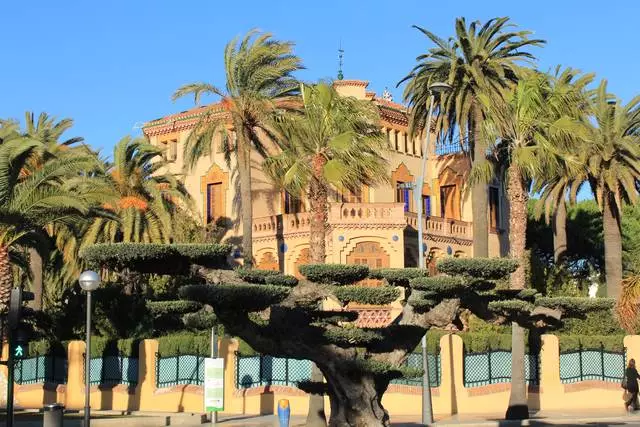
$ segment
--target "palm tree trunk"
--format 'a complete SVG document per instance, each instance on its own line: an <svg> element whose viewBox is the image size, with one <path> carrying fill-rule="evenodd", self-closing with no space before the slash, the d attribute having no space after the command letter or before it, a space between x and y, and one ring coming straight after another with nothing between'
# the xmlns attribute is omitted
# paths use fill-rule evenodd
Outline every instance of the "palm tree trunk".
<svg viewBox="0 0 640 427"><path fill-rule="evenodd" d="M32 291L34 294L34 299L30 304L34 310L42 310L43 298L43 265L42 258L36 249L29 248L29 266L32 277Z"/></svg>
<svg viewBox="0 0 640 427"><path fill-rule="evenodd" d="M611 193L606 190L603 195L603 225L605 253L605 269L607 288L607 296L613 298L618 298L620 294L622 277L622 250L621 221L620 212L616 203Z"/></svg>
<svg viewBox="0 0 640 427"><path fill-rule="evenodd" d="M312 165L313 169L313 176L311 181L309 190L310 212L310 235L309 239L310 245L310 263L324 263L326 259L326 231L328 215L328 195L327 188L323 179L324 167L326 163L326 158L321 155L316 155L313 159ZM324 407L324 396L317 394L311 394L309 400L309 409L305 426L318 427L323 427L327 425ZM313 362L312 369L311 381L316 382L323 382L323 375L320 369Z"/></svg>
<svg viewBox="0 0 640 427"><path fill-rule="evenodd" d="M472 192L473 240L473 257L489 257L488 232L488 196L486 183L479 182L473 185ZM473 106L472 134L473 146L472 161L474 165L480 165L486 162L486 147L482 140L482 113L479 107Z"/></svg>
<svg viewBox="0 0 640 427"><path fill-rule="evenodd" d="M324 263L326 259L326 231L328 215L328 194L327 187L323 179L323 170L326 163L326 158L319 154L314 156L312 163L314 177L312 177L309 190L310 210L310 263Z"/></svg>
<svg viewBox="0 0 640 427"><path fill-rule="evenodd" d="M253 265L252 234L253 221L252 220L252 194L251 187L252 183L251 158L251 147L250 132L244 128L241 133L238 135L239 139L236 147L237 151L238 171L240 183L242 232L242 243L243 263L245 268L251 269Z"/></svg>
<svg viewBox="0 0 640 427"><path fill-rule="evenodd" d="M528 194L525 188L520 170L512 165L508 170L508 187L507 191L509 200L509 229L510 257L519 261L519 266L511 276L510 285L511 289L524 289L526 285L525 253L527 217L527 206ZM525 359L524 330L518 323L512 322L511 387L509 404L506 414L506 419L525 419L529 417L526 392L525 371Z"/></svg>
<svg viewBox="0 0 640 427"><path fill-rule="evenodd" d="M567 213L564 197L557 206L553 215L552 222L554 250L554 262L556 266L562 263L566 254L567 248L567 235L566 231Z"/></svg>
<svg viewBox="0 0 640 427"><path fill-rule="evenodd" d="M4 313L8 307L12 286L13 288L13 279L11 265L9 257L9 248L6 246L0 245L0 313Z"/></svg>

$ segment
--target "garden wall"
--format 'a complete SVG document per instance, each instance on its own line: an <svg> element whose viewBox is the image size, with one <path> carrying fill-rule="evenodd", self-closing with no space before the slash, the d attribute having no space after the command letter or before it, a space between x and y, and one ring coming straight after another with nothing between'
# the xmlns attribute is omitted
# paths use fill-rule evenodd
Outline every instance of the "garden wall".
<svg viewBox="0 0 640 427"><path fill-rule="evenodd" d="M93 409L132 411L202 412L203 354L181 354L165 356L159 353L157 340L145 340L140 343L137 357L105 356L91 361L91 405ZM552 335L542 335L541 353L526 355L529 406L533 409L552 410L575 410L619 407L621 403L620 383L626 361L630 358L640 358L640 336L624 337L624 351L606 351L604 347L584 348L561 353L558 338ZM510 352L503 350L476 352L465 351L462 339L455 335L445 335L440 338L439 354L429 356L434 412L438 414L473 413L502 413L507 406L510 387ZM307 414L308 396L295 387L296 382L310 376L309 362L265 356L243 356L238 353L238 341L223 338L219 343L219 353L225 360L225 412L231 414L269 414L274 412L279 399L289 398L293 414ZM40 408L46 403L60 402L70 409L82 409L84 402L84 342L74 341L69 344L66 358L48 359L40 356L21 362L17 369L16 406L24 408ZM383 404L392 415L419 415L421 410L421 378L393 381L384 397ZM411 355L407 363L412 366L421 364L419 355Z"/></svg>

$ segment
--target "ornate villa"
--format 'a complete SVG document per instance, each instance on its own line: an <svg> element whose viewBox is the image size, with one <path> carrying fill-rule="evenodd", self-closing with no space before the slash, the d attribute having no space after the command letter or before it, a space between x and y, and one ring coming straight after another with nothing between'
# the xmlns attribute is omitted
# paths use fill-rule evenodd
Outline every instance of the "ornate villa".
<svg viewBox="0 0 640 427"><path fill-rule="evenodd" d="M463 188L470 165L459 143L445 144L437 142L435 137L426 153L422 152L423 138L409 138L407 108L391 100L388 93L381 97L367 90L368 82L359 80L337 80L334 84L340 94L374 102L379 108L382 127L388 138L391 185L377 188L365 186L355 193L336 189L330 197L329 226L327 237L327 262L366 264L373 268L417 266L418 251L416 226L417 218L413 191L400 184L414 182L421 169L422 156L427 155L427 169L422 194L424 221L424 243L427 265L433 270L439 257L472 257L471 197ZM309 262L309 222L307 201L295 199L285 192L277 191L261 170L261 158L254 152L253 187L253 250L257 268L280 270L288 274L298 275L298 266ZM221 149L223 133L211 143L215 146L210 157L202 158L196 166L184 176L184 182L206 223L218 223L221 219L233 224L224 239L242 236L242 227L239 221L235 187L237 181L233 163L228 167ZM183 173L183 144L201 114L211 108L225 114L221 103L196 108L145 123L143 130L152 143L163 148L171 171L178 174ZM497 186L489 186L490 256L499 256L507 236L501 230L506 226L504 201ZM376 312L371 315L388 317L385 313ZM377 324L391 319L375 319Z"/></svg>

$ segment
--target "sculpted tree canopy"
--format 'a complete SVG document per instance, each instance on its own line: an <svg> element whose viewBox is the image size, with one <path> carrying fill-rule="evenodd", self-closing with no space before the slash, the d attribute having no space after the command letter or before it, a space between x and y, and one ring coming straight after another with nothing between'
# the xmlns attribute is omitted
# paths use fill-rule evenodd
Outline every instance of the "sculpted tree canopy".
<svg viewBox="0 0 640 427"><path fill-rule="evenodd" d="M563 316L579 317L593 305L612 304L609 300L592 300L577 298L545 298L530 289L518 290L503 289L509 276L517 267L517 263L509 259L450 259L442 260L438 266L441 275L429 277L424 269L386 269L369 271L366 266L356 265L313 264L299 267L306 280L298 281L290 277L271 273L222 272L208 275L210 283L182 287L180 294L183 298L212 306L219 321L223 323L227 332L246 341L257 351L275 356L312 360L325 375L326 383L300 383L299 387L310 392L328 394L331 404L330 426L390 426L389 416L380 402L391 380L402 377L414 377L420 374L403 366L403 362L430 328L441 328L458 323L462 310L469 310L484 320L498 324L516 322L526 328L549 328L559 325ZM362 328L355 325L359 313L349 310L349 303L384 305L400 299L404 311L389 325L382 328ZM365 278L383 279L381 287L364 287L357 284Z"/></svg>

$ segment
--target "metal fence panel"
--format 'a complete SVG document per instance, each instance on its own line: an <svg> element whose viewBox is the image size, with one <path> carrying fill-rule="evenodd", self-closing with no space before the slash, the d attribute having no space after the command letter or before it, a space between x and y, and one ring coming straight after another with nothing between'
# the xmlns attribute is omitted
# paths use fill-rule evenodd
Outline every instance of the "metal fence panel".
<svg viewBox="0 0 640 427"><path fill-rule="evenodd" d="M120 384L129 385L136 385L138 381L138 359L129 357L119 356L104 356L106 357L90 358L90 369L89 374L90 380L90 384L95 385L116 385Z"/></svg>
<svg viewBox="0 0 640 427"><path fill-rule="evenodd" d="M67 379L68 363L66 358L49 355L44 355L35 357L23 359L19 359L16 363L15 368L15 375L16 383L21 384L48 383L57 384L65 384Z"/></svg>
<svg viewBox="0 0 640 427"><path fill-rule="evenodd" d="M192 355L182 355L163 357L158 353L156 359L156 383L158 387L168 387L183 384L202 385L204 381L204 356Z"/></svg>
<svg viewBox="0 0 640 427"><path fill-rule="evenodd" d="M464 358L464 383L465 387L475 387L498 383L511 382L511 352L502 350L491 351L476 353L465 353ZM525 362L525 377L527 384L534 385L539 385L539 356L536 354L527 354Z"/></svg>
<svg viewBox="0 0 640 427"><path fill-rule="evenodd" d="M441 380L441 362L439 350L436 355L428 354L427 358L429 367L429 379L430 387L439 387ZM407 358L405 364L406 367L418 369L422 369L422 353L410 353ZM418 386L423 386L423 380L422 376L417 378L401 378L391 381L392 384L398 384Z"/></svg>
<svg viewBox="0 0 640 427"><path fill-rule="evenodd" d="M622 380L626 364L626 349L622 352L615 352L605 351L603 346L598 349L585 349L581 348L577 351L563 352L560 355L560 378L562 383L573 383L588 380L598 380L610 382L618 382Z"/></svg>

